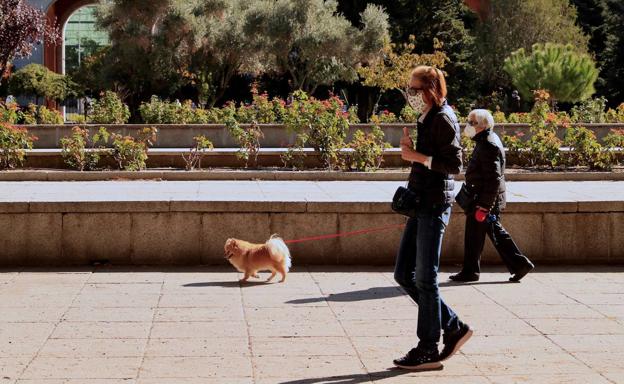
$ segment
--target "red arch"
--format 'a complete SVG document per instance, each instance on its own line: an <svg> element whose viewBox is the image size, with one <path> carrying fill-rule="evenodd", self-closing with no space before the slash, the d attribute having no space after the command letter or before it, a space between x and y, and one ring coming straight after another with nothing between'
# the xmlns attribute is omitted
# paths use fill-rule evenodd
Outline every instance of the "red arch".
<svg viewBox="0 0 624 384"><path fill-rule="evenodd" d="M51 24L55 24L62 30L70 16L77 10L83 6L96 3L98 0L55 0L48 8L46 13L48 20ZM51 70L61 74L62 68L62 44L46 44L44 46L44 65Z"/></svg>

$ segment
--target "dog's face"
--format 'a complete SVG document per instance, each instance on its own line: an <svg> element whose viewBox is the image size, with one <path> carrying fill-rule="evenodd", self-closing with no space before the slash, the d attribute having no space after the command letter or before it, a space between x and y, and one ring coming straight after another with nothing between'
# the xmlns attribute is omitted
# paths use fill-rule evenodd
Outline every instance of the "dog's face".
<svg viewBox="0 0 624 384"><path fill-rule="evenodd" d="M226 259L230 260L232 257L240 254L240 248L238 244L236 239L230 238L226 240L224 248L225 256Z"/></svg>

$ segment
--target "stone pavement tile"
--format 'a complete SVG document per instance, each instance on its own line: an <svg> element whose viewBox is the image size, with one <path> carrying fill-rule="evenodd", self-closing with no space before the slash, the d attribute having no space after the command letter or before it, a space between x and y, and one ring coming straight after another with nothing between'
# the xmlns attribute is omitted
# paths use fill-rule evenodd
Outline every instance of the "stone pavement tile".
<svg viewBox="0 0 624 384"><path fill-rule="evenodd" d="M476 306L483 305L491 305L496 304L493 300L481 292L471 287L466 286L464 287L442 287L440 291L440 295L447 304L451 306L471 304Z"/></svg>
<svg viewBox="0 0 624 384"><path fill-rule="evenodd" d="M521 375L530 372L535 375L546 374L590 374L594 372L583 363L574 357L566 353L546 353L514 354L516 353L506 354L472 355L465 355L479 370L482 374L491 375Z"/></svg>
<svg viewBox="0 0 624 384"><path fill-rule="evenodd" d="M474 363L461 354L456 354L450 359L443 362L443 369L438 371L414 372L409 372L403 376L410 377L415 380L420 377L435 376L435 377L446 376L478 376L482 374ZM393 354L371 355L366 355L361 357L367 371L375 378L379 378L395 374L397 370L392 363L393 359L403 356L407 350Z"/></svg>
<svg viewBox="0 0 624 384"><path fill-rule="evenodd" d="M158 294L80 294L75 299L71 305L73 307L100 307L104 308L113 307L132 307L136 308L143 307L157 307L160 295Z"/></svg>
<svg viewBox="0 0 624 384"><path fill-rule="evenodd" d="M336 317L340 320L359 320L363 319L374 320L410 320L414 321L417 319L418 309L414 304L408 305L394 306L396 305L385 305L385 301L384 303L375 303L369 307L367 306L341 305L341 303L332 303L331 305Z"/></svg>
<svg viewBox="0 0 624 384"><path fill-rule="evenodd" d="M302 321L315 321L319 322L330 321L335 321L334 313L331 308L327 306L319 307L301 306L303 307L289 307L271 308L245 307L245 316L250 325L257 323L260 323L274 321L290 321L294 323Z"/></svg>
<svg viewBox="0 0 624 384"><path fill-rule="evenodd" d="M122 284L147 283L163 283L166 275L164 272L148 271L142 272L138 271L133 266L132 270L119 268L118 270L102 269L98 269L91 274L87 282L90 284L111 284L115 283Z"/></svg>
<svg viewBox="0 0 624 384"><path fill-rule="evenodd" d="M383 337L373 336L361 336L349 337L359 355L364 356L385 356L394 358L405 354L409 350L415 346L418 342L414 330L414 335L410 337L402 336L387 336Z"/></svg>
<svg viewBox="0 0 624 384"><path fill-rule="evenodd" d="M375 287L364 290L354 291L347 291L340 293L332 293L322 296L329 304L340 303L362 303L367 302L379 304L383 303L388 306L398 306L413 305L412 300L395 287L389 286L387 287Z"/></svg>
<svg viewBox="0 0 624 384"><path fill-rule="evenodd" d="M622 362L622 354L609 352L573 352L572 355L588 365L593 369L599 372L608 372L613 371L620 372L624 372L624 366Z"/></svg>
<svg viewBox="0 0 624 384"><path fill-rule="evenodd" d="M331 376L337 376L359 374L365 374L362 364L358 358L354 356L293 356L285 359L281 356L259 356L253 358L255 377L264 379L273 378L323 378Z"/></svg>
<svg viewBox="0 0 624 384"><path fill-rule="evenodd" d="M584 304L593 305L593 304L600 305L615 305L624 303L624 293L595 293L569 293L568 295L574 299Z"/></svg>
<svg viewBox="0 0 624 384"><path fill-rule="evenodd" d="M550 335L549 337L551 340L562 348L569 352L611 352L616 353L621 356L624 356L624 334L608 335L583 335L575 334L573 335Z"/></svg>
<svg viewBox="0 0 624 384"><path fill-rule="evenodd" d="M153 327L151 333L150 338L191 338L236 337L240 337L247 336L247 327L244 322L224 321L208 321L206 322L159 322L153 323Z"/></svg>
<svg viewBox="0 0 624 384"><path fill-rule="evenodd" d="M567 281L565 282L559 282L552 284L552 287L563 293L573 296L578 295L607 294L624 294L624 281L595 281L585 284L572 281ZM587 290L589 284L591 287L591 291Z"/></svg>
<svg viewBox="0 0 624 384"><path fill-rule="evenodd" d="M136 384L224 384L223 378L139 378L136 382ZM254 384L253 378L237 378L227 377L227 384Z"/></svg>
<svg viewBox="0 0 624 384"><path fill-rule="evenodd" d="M146 357L141 367L139 374L139 379L150 378L228 378L223 380L224 382L232 378L252 378L252 369L251 360L247 357L220 356L222 357Z"/></svg>
<svg viewBox="0 0 624 384"><path fill-rule="evenodd" d="M21 339L40 340L42 341L46 339L54 329L54 324L48 322L26 323L16 323L13 322L9 323L4 323L0 324L0 340L13 339Z"/></svg>
<svg viewBox="0 0 624 384"><path fill-rule="evenodd" d="M17 384L136 384L136 380L132 379L109 379L111 378L103 379L86 379L82 378L80 379L21 379L17 380Z"/></svg>
<svg viewBox="0 0 624 384"><path fill-rule="evenodd" d="M141 357L121 358L114 357L96 358L60 358L36 357L24 372L21 377L27 379L63 378L84 379L93 378L110 379L135 378L139 369L141 362Z"/></svg>
<svg viewBox="0 0 624 384"><path fill-rule="evenodd" d="M501 305L495 304L475 304L475 305L463 303L458 305L451 305L448 301L446 305L450 305L452 309L463 321L470 322L474 318L478 318L482 317L484 313L487 313L489 318L494 319L517 319L517 316Z"/></svg>
<svg viewBox="0 0 624 384"><path fill-rule="evenodd" d="M214 357L227 356L246 356L250 354L249 349L249 342L247 337L205 338L199 335L195 338L163 339L154 338L150 339L145 350L145 356L152 357L206 357L210 356Z"/></svg>
<svg viewBox="0 0 624 384"><path fill-rule="evenodd" d="M60 358L83 357L133 357L142 356L147 343L147 339L49 339L38 353L38 357L55 357Z"/></svg>
<svg viewBox="0 0 624 384"><path fill-rule="evenodd" d="M323 355L330 356L354 356L356 353L349 339L345 337L252 337L251 340L252 349L255 356L283 356L287 358L291 356L319 356Z"/></svg>
<svg viewBox="0 0 624 384"><path fill-rule="evenodd" d="M529 323L542 333L550 335L552 334L567 335L577 335L624 334L624 325L617 322L611 319L606 318L594 319L575 319L553 318L551 319L526 319Z"/></svg>
<svg viewBox="0 0 624 384"><path fill-rule="evenodd" d="M75 339L79 338L92 339L112 339L116 338L125 339L147 339L149 335L151 326L151 322L81 322L77 323L71 322L60 322L50 337L62 339Z"/></svg>
<svg viewBox="0 0 624 384"><path fill-rule="evenodd" d="M565 353L560 346L543 336L528 335L520 336L511 335L499 336L481 336L475 335L463 346L461 350L464 354L469 355L475 354L482 355L490 355L514 353L518 355L529 355L535 353L539 354L544 353Z"/></svg>
<svg viewBox="0 0 624 384"><path fill-rule="evenodd" d="M309 337L326 336L346 336L341 324L335 319L322 321L302 321L294 323L287 319L271 321L261 321L250 323L249 334L253 337L288 337L305 336Z"/></svg>
<svg viewBox="0 0 624 384"><path fill-rule="evenodd" d="M592 308L606 316L618 320L624 321L624 304L620 304L618 305L590 305Z"/></svg>
<svg viewBox="0 0 624 384"><path fill-rule="evenodd" d="M75 293L61 295L43 294L33 295L12 293L10 294L4 294L0 295L0 309L11 307L31 307L35 308L52 307L69 307L75 298Z"/></svg>
<svg viewBox="0 0 624 384"><path fill-rule="evenodd" d="M623 384L624 382L624 369L617 371L602 372L602 375L612 382L614 384Z"/></svg>
<svg viewBox="0 0 624 384"><path fill-rule="evenodd" d="M416 331L416 322L411 320L343 320L341 323L349 337L356 336L395 336L399 335L408 336L414 335Z"/></svg>
<svg viewBox="0 0 624 384"><path fill-rule="evenodd" d="M0 360L0 378L6 378L8 382L17 379L26 367L31 358L32 357L7 357L9 358L2 357Z"/></svg>
<svg viewBox="0 0 624 384"><path fill-rule="evenodd" d="M506 384L529 383L552 384L585 384L589 383L594 384L604 384L611 383L598 373L588 374L581 374L573 373L552 375L554 374L543 374L525 373L527 374L505 375L488 375L488 378L492 384Z"/></svg>
<svg viewBox="0 0 624 384"><path fill-rule="evenodd" d="M370 384L374 383L366 373L358 374L336 375L332 375L330 371L325 374L327 375L306 377L303 376L295 378L291 377L257 377L254 381L255 384L340 384L345 383Z"/></svg>
<svg viewBox="0 0 624 384"><path fill-rule="evenodd" d="M24 283L31 283L36 285L63 284L75 284L82 285L91 277L91 269L87 267L79 267L77 272L63 272L69 269L67 268L56 270L53 268L47 268L40 272L34 272L24 271L20 272L18 277L15 280L15 282Z"/></svg>
<svg viewBox="0 0 624 384"><path fill-rule="evenodd" d="M416 382L420 384L468 384L466 383L475 384L488 384L491 382L484 376L467 375L455 376L444 376L444 370L439 372L439 376L417 376L416 374L410 375L400 375L389 378L382 378L374 381L374 383L387 384L412 384Z"/></svg>
<svg viewBox="0 0 624 384"><path fill-rule="evenodd" d="M154 321L159 322L198 321L221 320L242 321L244 320L243 309L242 307L222 307L176 308L157 308L155 314Z"/></svg>
<svg viewBox="0 0 624 384"><path fill-rule="evenodd" d="M105 294L117 295L122 294L160 294L162 283L112 283L108 284L102 283L90 283L85 285L80 294L90 295Z"/></svg>
<svg viewBox="0 0 624 384"><path fill-rule="evenodd" d="M479 317L474 317L470 319L469 326L473 328L475 336L490 336L503 335L507 336L530 335L539 335L539 332L525 321L520 319L494 318L488 318L484 316Z"/></svg>
<svg viewBox="0 0 624 384"><path fill-rule="evenodd" d="M219 296L207 294L192 294L163 294L159 303L159 307L169 307L173 308L192 307L238 307L242 306L241 296L237 294L229 295L219 295Z"/></svg>
<svg viewBox="0 0 624 384"><path fill-rule="evenodd" d="M147 322L152 321L154 314L155 308L138 307L136 308L127 308L73 307L68 310L63 317L63 320L69 322Z"/></svg>
<svg viewBox="0 0 624 384"><path fill-rule="evenodd" d="M54 295L69 296L73 296L80 292L83 286L83 283L64 284L62 283L49 283L45 282L41 283L35 282L23 282L17 281L5 285L4 290L0 292L0 295L5 296L10 296L15 295L24 297L33 296L42 296L51 295L52 291Z"/></svg>
<svg viewBox="0 0 624 384"><path fill-rule="evenodd" d="M0 323L7 322L55 322L59 321L64 312L67 310L66 307L40 307L42 308L34 307L5 307L0 310Z"/></svg>
<svg viewBox="0 0 624 384"><path fill-rule="evenodd" d="M34 357L45 342L45 338L34 339L27 337L9 337L3 336L0 340L0 358Z"/></svg>
<svg viewBox="0 0 624 384"><path fill-rule="evenodd" d="M503 304L506 308L518 317L523 319L540 318L574 318L578 319L585 318L603 318L604 316L597 311L583 304L565 304L561 305L553 304L542 304L508 305Z"/></svg>
<svg viewBox="0 0 624 384"><path fill-rule="evenodd" d="M502 305L542 304L578 304L577 302L563 294L554 290L550 290L544 287L532 287L528 289L522 289L521 284L514 284L515 289L510 289L508 287L497 287L497 288L478 286L478 289L486 295L492 300Z"/></svg>

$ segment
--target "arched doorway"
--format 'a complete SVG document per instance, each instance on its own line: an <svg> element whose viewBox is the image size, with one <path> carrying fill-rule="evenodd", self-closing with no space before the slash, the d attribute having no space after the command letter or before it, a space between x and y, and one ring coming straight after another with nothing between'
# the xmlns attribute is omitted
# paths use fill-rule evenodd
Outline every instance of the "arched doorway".
<svg viewBox="0 0 624 384"><path fill-rule="evenodd" d="M70 74L77 70L80 66L83 59L94 54L98 49L109 44L108 36L105 32L98 30L95 26L95 5L87 5L78 9L70 16L65 24L63 31L63 49L61 61L61 73Z"/></svg>

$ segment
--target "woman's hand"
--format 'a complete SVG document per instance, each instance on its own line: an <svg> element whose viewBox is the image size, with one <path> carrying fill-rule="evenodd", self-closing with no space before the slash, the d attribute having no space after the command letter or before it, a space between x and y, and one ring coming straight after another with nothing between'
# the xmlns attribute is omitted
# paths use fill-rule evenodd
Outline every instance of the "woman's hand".
<svg viewBox="0 0 624 384"><path fill-rule="evenodd" d="M424 163L428 157L418 152L413 149L413 142L409 135L409 130L405 126L403 129L403 135L400 140L401 154L402 159L408 161L413 162Z"/></svg>

